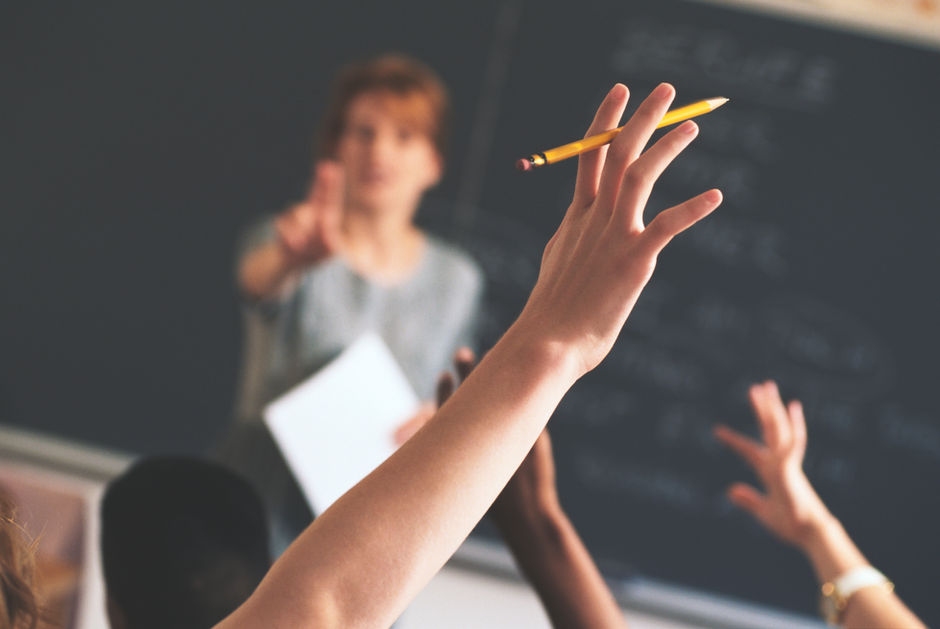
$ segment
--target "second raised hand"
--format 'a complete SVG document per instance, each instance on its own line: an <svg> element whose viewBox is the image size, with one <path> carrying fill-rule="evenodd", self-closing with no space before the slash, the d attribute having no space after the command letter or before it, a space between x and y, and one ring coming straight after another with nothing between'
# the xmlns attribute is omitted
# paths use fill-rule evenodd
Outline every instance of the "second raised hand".
<svg viewBox="0 0 940 629"><path fill-rule="evenodd" d="M758 442L722 425L715 427L715 436L737 454L750 466L761 481L766 494L745 483L736 483L728 489L729 499L736 505L749 513L780 539L802 548L810 537L822 526L830 514L801 470L806 446L806 427L802 407L797 400L784 405L775 382L768 381L752 386L748 392L751 405L761 430L762 442Z"/></svg>

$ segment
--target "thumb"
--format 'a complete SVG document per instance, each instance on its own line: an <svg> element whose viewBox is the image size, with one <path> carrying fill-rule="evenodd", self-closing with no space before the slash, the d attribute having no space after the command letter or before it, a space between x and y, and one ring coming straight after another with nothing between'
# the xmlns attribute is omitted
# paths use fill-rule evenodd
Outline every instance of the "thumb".
<svg viewBox="0 0 940 629"><path fill-rule="evenodd" d="M742 483L734 483L727 491L728 499L737 507L748 513L763 524L767 525L766 517L767 513L767 502L765 497L757 490L752 486Z"/></svg>

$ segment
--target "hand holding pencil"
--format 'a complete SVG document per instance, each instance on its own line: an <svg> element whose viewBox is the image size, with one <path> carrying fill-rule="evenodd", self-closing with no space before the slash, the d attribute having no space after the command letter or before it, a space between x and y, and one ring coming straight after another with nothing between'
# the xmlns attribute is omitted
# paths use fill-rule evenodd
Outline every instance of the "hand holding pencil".
<svg viewBox="0 0 940 629"><path fill-rule="evenodd" d="M536 167L557 162L600 147L612 141L621 131L624 127L619 127L609 131L589 136L582 139L517 160L516 164L517 170L528 171ZM710 112L726 103L729 99L722 97L716 97L707 99L667 112L656 128L662 128Z"/></svg>
<svg viewBox="0 0 940 629"><path fill-rule="evenodd" d="M683 122L648 146L658 123L662 120L676 92L672 86L663 82L640 105L611 144L580 155L572 203L559 229L546 246L537 282L516 324L528 322L546 338L554 338L561 346L576 345L584 373L595 367L610 349L654 269L658 255L672 238L712 212L722 201L721 192L714 188L659 213L646 224L643 212L656 183L668 166L695 138L699 127L692 121ZM618 125L626 107L629 92L623 84L616 84L603 101L587 134L587 138Z"/></svg>

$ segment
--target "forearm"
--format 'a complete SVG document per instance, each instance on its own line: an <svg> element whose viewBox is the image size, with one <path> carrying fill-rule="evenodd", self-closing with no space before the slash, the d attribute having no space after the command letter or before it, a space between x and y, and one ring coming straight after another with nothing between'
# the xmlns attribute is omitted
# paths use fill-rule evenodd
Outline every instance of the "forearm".
<svg viewBox="0 0 940 629"><path fill-rule="evenodd" d="M870 586L856 592L849 600L842 619L842 626L846 629L865 629L873 627L879 627L905 629L921 629L926 627L893 592L882 586Z"/></svg>
<svg viewBox="0 0 940 629"><path fill-rule="evenodd" d="M868 562L848 535L839 521L827 511L819 516L808 533L805 540L801 544L801 548L809 560L820 584L827 582L855 568L869 564Z"/></svg>
<svg viewBox="0 0 940 629"><path fill-rule="evenodd" d="M512 553L518 566L537 592L554 628L622 628L626 626L624 615L571 522L558 504L537 509L519 510L515 517L501 517L496 519L497 525Z"/></svg>
<svg viewBox="0 0 940 629"><path fill-rule="evenodd" d="M325 626L334 622L341 626L388 626L446 561L486 511L534 443L563 394L580 374L570 351L530 340L534 336L514 325L451 398L425 426L382 465L321 515L282 556L242 610L225 626L254 626L255 622L281 620L285 626Z"/></svg>
<svg viewBox="0 0 940 629"><path fill-rule="evenodd" d="M253 299L268 299L276 296L283 292L296 277L297 271L287 250L275 239L256 248L245 255L240 262L237 277L240 290L246 296Z"/></svg>
<svg viewBox="0 0 940 629"><path fill-rule="evenodd" d="M828 582L856 568L869 565L868 561L854 543L838 520L828 512L820 520L802 547L812 565L820 584ZM850 597L842 617L842 625L848 629L868 627L920 627L924 626L894 593L884 586L874 585L859 590Z"/></svg>

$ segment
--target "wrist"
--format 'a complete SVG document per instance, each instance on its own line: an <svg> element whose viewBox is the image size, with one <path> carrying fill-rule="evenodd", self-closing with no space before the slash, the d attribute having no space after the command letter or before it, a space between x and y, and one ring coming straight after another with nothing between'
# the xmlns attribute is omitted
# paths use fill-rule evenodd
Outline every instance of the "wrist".
<svg viewBox="0 0 940 629"><path fill-rule="evenodd" d="M510 327L498 343L521 364L535 365L543 368L566 386L565 391L585 373L581 363L581 356L578 348L571 343L546 337L543 327L521 316Z"/></svg>
<svg viewBox="0 0 940 629"><path fill-rule="evenodd" d="M803 551L810 561L820 583L828 582L859 567L867 565L868 562L852 541L839 520L827 512L824 516L819 518L800 545Z"/></svg>
<svg viewBox="0 0 940 629"><path fill-rule="evenodd" d="M854 568L823 584L820 591L820 611L827 624L834 625L841 624L849 602L855 593L860 590L875 586L884 588L886 592L890 593L894 591L894 585L879 571L868 564Z"/></svg>

